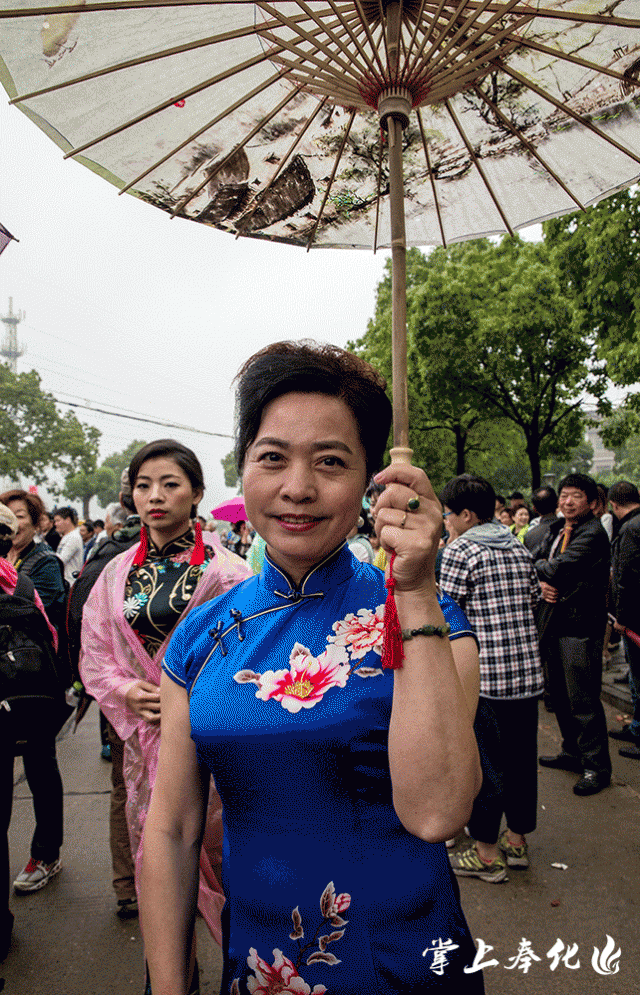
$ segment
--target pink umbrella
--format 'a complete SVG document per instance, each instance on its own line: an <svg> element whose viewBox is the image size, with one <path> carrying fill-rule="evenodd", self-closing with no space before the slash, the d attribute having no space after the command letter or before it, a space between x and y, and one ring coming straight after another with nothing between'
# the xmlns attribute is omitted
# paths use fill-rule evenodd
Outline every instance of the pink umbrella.
<svg viewBox="0 0 640 995"><path fill-rule="evenodd" d="M243 498L239 496L225 501L211 511L211 516L217 520L227 521L233 524L241 521L245 521L247 517Z"/></svg>

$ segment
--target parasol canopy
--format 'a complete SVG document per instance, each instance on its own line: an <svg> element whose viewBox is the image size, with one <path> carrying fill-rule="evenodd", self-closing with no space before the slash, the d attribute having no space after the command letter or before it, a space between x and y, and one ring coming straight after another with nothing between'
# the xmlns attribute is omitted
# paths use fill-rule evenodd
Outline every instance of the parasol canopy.
<svg viewBox="0 0 640 995"><path fill-rule="evenodd" d="M244 501L242 497L235 497L224 501L215 508L211 510L211 514L214 519L221 521L226 521L234 524L240 521L247 521L247 516Z"/></svg>
<svg viewBox="0 0 640 995"><path fill-rule="evenodd" d="M635 181L640 174L640 20L637 0L333 0L249 3L244 0L119 0L42 3L37 0L0 0L0 79L13 102L65 151L121 189L170 213L244 237L286 242L306 247L391 248L393 261L394 430L396 445L407 446L404 257L407 245L443 244L515 230L588 205Z"/></svg>

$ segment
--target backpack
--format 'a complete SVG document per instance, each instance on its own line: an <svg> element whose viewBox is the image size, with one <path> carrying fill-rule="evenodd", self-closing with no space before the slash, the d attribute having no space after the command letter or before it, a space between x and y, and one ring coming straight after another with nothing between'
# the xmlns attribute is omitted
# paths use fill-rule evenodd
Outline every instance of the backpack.
<svg viewBox="0 0 640 995"><path fill-rule="evenodd" d="M58 569L63 590L57 599L46 608L48 619L57 631L58 637L58 653L59 667L65 667L64 683L66 688L74 682L69 661L69 651L66 627L66 618L69 600L70 586L64 575L64 567L61 560L49 549L46 543L38 543L23 560L18 571L20 575L31 577L33 569L43 557L49 557Z"/></svg>
<svg viewBox="0 0 640 995"><path fill-rule="evenodd" d="M53 646L52 637L45 618L35 603L33 584L29 578L18 575L18 581L13 596L0 591L0 741L13 747L15 756L23 753L26 743L55 736L71 711L65 700L65 684Z"/></svg>

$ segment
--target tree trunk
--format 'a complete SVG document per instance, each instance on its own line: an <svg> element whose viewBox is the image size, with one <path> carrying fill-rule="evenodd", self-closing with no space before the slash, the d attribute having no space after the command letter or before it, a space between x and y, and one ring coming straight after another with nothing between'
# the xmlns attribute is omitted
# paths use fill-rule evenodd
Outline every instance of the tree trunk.
<svg viewBox="0 0 640 995"><path fill-rule="evenodd" d="M538 438L531 438L527 437L526 449L531 469L531 485L533 491L541 485L541 478L540 443Z"/></svg>
<svg viewBox="0 0 640 995"><path fill-rule="evenodd" d="M92 495L84 495L82 501L83 499L83 517L85 521L89 519L90 515L89 514L89 506Z"/></svg>
<svg viewBox="0 0 640 995"><path fill-rule="evenodd" d="M453 428L455 438L456 452L456 475L460 475L466 472L466 444L467 432L462 431L460 424L455 424Z"/></svg>

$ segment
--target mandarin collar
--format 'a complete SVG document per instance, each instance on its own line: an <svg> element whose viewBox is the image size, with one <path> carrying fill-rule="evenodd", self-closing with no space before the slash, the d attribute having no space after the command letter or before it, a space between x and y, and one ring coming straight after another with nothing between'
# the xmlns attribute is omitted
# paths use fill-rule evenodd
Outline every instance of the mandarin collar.
<svg viewBox="0 0 640 995"><path fill-rule="evenodd" d="M153 541L148 534L149 542L148 547L147 560L157 560L178 554L186 549L190 549L194 546L195 536L193 529L190 526L182 535L170 541L160 548Z"/></svg>
<svg viewBox="0 0 640 995"><path fill-rule="evenodd" d="M292 601L298 601L306 597L322 597L325 592L339 584L346 582L353 576L359 564L345 540L340 546L312 568L302 579L297 587L286 573L277 566L266 551L258 585L279 597Z"/></svg>

